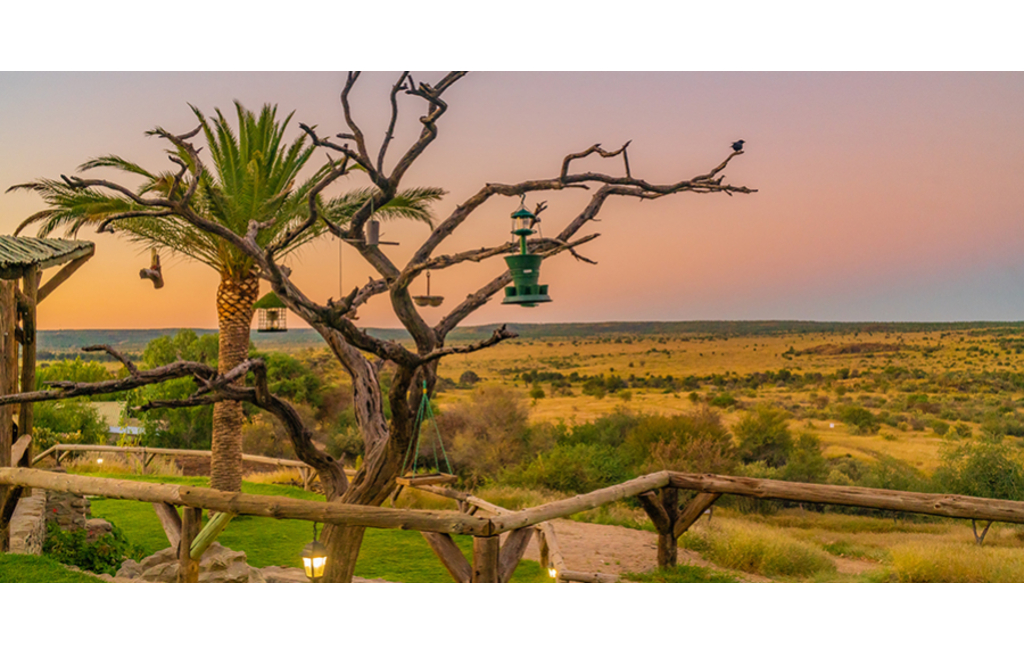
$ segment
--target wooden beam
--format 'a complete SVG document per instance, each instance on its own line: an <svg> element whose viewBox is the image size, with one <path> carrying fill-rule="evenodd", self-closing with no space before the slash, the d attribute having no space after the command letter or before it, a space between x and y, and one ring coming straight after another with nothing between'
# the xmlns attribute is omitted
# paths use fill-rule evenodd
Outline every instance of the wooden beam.
<svg viewBox="0 0 1024 654"><path fill-rule="evenodd" d="M232 514L222 512L217 514L211 519L207 523L191 542L190 553L191 558L196 561L200 561L203 554L216 539L225 528L234 516Z"/></svg>
<svg viewBox="0 0 1024 654"><path fill-rule="evenodd" d="M658 493L653 491L637 495L640 504L654 525L657 533L664 533L671 530L672 523L662 504L661 499Z"/></svg>
<svg viewBox="0 0 1024 654"><path fill-rule="evenodd" d="M93 251L86 255L72 261L54 274L38 291L37 304L41 302L61 284L65 281L76 271L93 256Z"/></svg>
<svg viewBox="0 0 1024 654"><path fill-rule="evenodd" d="M178 583L198 583L199 567L199 561L190 556L190 545L200 530L202 510L198 508L185 507L182 516L182 532L178 547L178 555L179 564Z"/></svg>
<svg viewBox="0 0 1024 654"><path fill-rule="evenodd" d="M673 529L673 534L677 538L690 528L703 514L722 495L719 493L699 493L684 509L675 522Z"/></svg>
<svg viewBox="0 0 1024 654"><path fill-rule="evenodd" d="M570 498L496 517L491 519L497 533L505 532L557 518L564 517L615 501L638 495L642 493L668 485L669 481L669 473L664 471L640 477L627 482Z"/></svg>
<svg viewBox="0 0 1024 654"><path fill-rule="evenodd" d="M498 571L500 583L507 583L517 567L534 532L533 527L526 527L508 533L500 549Z"/></svg>
<svg viewBox="0 0 1024 654"><path fill-rule="evenodd" d="M212 457L211 450L195 450L133 446L121 446L78 444L57 444L50 449L62 452L110 452L128 454L182 456ZM309 465L301 461L290 459L282 459L257 455L243 454L242 457L244 461L313 470ZM34 457L32 463L34 465L50 454L51 450L47 451ZM354 475L356 471L352 469L345 469L345 473L350 476Z"/></svg>
<svg viewBox="0 0 1024 654"><path fill-rule="evenodd" d="M500 545L500 539L498 535L474 537L472 583L498 583L500 580L498 572Z"/></svg>
<svg viewBox="0 0 1024 654"><path fill-rule="evenodd" d="M0 280L0 394L6 395L16 393L18 376L17 363L17 344L15 338L15 331L17 327L17 310L14 298L15 282L11 280ZM13 442L13 406L0 406L0 468L12 465L11 450ZM0 488L0 496L4 492Z"/></svg>
<svg viewBox="0 0 1024 654"><path fill-rule="evenodd" d="M549 569L551 564L550 559L550 550L544 531L537 526L535 526L536 536L538 540L539 562L542 568Z"/></svg>
<svg viewBox="0 0 1024 654"><path fill-rule="evenodd" d="M554 567L557 572L566 569L566 565L560 549L554 529L550 523L542 523L535 527L543 533L544 541L549 549L550 559L548 568Z"/></svg>
<svg viewBox="0 0 1024 654"><path fill-rule="evenodd" d="M421 534L454 580L459 583L470 583L472 579L472 568L462 552L454 542L450 534L444 534L428 532L421 532Z"/></svg>
<svg viewBox="0 0 1024 654"><path fill-rule="evenodd" d="M494 533L491 520L460 514L454 511L435 511L396 509L329 502L325 502L227 492L204 488L54 473L41 470L8 467L0 469L0 484L44 488L80 494L150 502L160 502L240 515L252 515L282 519L298 519L339 525L477 535L490 535Z"/></svg>
<svg viewBox="0 0 1024 654"><path fill-rule="evenodd" d="M38 285L40 276L38 267L32 266L26 272L22 280L22 291L28 304L22 318L23 343L22 347L21 392L30 392L36 390L35 378L36 368L36 312ZM19 435L31 435L33 419L33 404L29 402L24 402L19 405Z"/></svg>
<svg viewBox="0 0 1024 654"><path fill-rule="evenodd" d="M732 494L763 499L776 499L802 502L843 505L960 518L990 520L1024 525L1024 502L980 498L956 495L932 494L846 486L834 486L738 477L671 472L669 477L675 487L711 493Z"/></svg>
<svg viewBox="0 0 1024 654"><path fill-rule="evenodd" d="M620 581L620 576L601 573L591 573L565 570L559 572L559 579L568 582L595 583L616 583Z"/></svg>
<svg viewBox="0 0 1024 654"><path fill-rule="evenodd" d="M153 503L152 505L164 531L172 548L177 548L181 539L182 527L182 520L176 509L173 505L165 503Z"/></svg>
<svg viewBox="0 0 1024 654"><path fill-rule="evenodd" d="M13 445L11 449L11 466L20 466L23 459L31 446L32 438L30 435L22 435Z"/></svg>

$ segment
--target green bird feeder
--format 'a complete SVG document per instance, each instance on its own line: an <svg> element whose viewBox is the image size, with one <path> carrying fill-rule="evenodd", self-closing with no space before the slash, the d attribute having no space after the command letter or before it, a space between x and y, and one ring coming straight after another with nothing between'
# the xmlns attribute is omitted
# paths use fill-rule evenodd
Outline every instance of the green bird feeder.
<svg viewBox="0 0 1024 654"><path fill-rule="evenodd" d="M542 255L527 254L527 236L535 233L531 226L538 221L535 215L526 209L523 203L512 215L512 233L520 239L520 254L506 256L505 260L512 274L514 284L505 288L505 295L502 304L515 304L525 307L533 307L540 303L552 301L547 294L548 286L538 284Z"/></svg>
<svg viewBox="0 0 1024 654"><path fill-rule="evenodd" d="M257 311L258 317L258 332L287 332L286 320L287 308L283 301L271 290L253 305Z"/></svg>

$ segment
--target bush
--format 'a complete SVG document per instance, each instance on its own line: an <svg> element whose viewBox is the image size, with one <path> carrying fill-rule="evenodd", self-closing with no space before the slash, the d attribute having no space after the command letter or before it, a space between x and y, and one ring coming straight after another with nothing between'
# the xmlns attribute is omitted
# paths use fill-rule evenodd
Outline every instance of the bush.
<svg viewBox="0 0 1024 654"><path fill-rule="evenodd" d="M708 402L711 406L719 408L727 408L738 405L738 402L733 395L727 392L724 392L710 398Z"/></svg>
<svg viewBox="0 0 1024 654"><path fill-rule="evenodd" d="M627 480L630 476L627 468L620 459L615 449L603 444L559 444L551 450L539 455L527 465L504 476L503 481L510 484L570 493L584 493Z"/></svg>
<svg viewBox="0 0 1024 654"><path fill-rule="evenodd" d="M123 562L129 558L140 560L146 555L141 548L131 544L120 529L112 525L112 532L101 536L91 543L87 541L87 531L82 529L63 531L53 523L47 525L47 535L43 549L44 554L66 565L72 565L95 573L115 575Z"/></svg>
<svg viewBox="0 0 1024 654"><path fill-rule="evenodd" d="M822 483L829 473L828 465L822 453L819 439L814 435L806 433L800 436L783 471L783 480L811 483Z"/></svg>
<svg viewBox="0 0 1024 654"><path fill-rule="evenodd" d="M838 418L842 421L850 425L854 428L854 433L861 434L872 434L878 432L880 427L879 422L875 415L868 410L858 405L849 405L841 408L838 413Z"/></svg>
<svg viewBox="0 0 1024 654"><path fill-rule="evenodd" d="M528 450L528 410L523 397L513 389L495 385L477 387L468 400L450 407L437 415L437 426L442 436L450 445L448 451L453 467L472 483L494 478L503 470L520 463Z"/></svg>
<svg viewBox="0 0 1024 654"><path fill-rule="evenodd" d="M463 372L459 379L459 385L465 387L471 387L481 381L480 377L472 371L468 370Z"/></svg>
<svg viewBox="0 0 1024 654"><path fill-rule="evenodd" d="M86 400L73 399L56 402L42 402L35 405L33 416L33 438L34 448L39 452L59 443L80 444L100 444L105 442L108 432L108 428L101 418L97 410Z"/></svg>
<svg viewBox="0 0 1024 654"><path fill-rule="evenodd" d="M731 436L722 423L720 415L704 404L691 413L674 416L644 416L630 432L624 443L625 457L632 465L636 474L667 469L671 470L704 473L731 473L737 464L737 454Z"/></svg>
<svg viewBox="0 0 1024 654"><path fill-rule="evenodd" d="M946 450L942 456L943 462L936 471L934 479L942 490L949 493L996 499L1017 500L1024 500L1024 468L1018 454L1004 444L987 442L967 442L959 446Z"/></svg>
<svg viewBox="0 0 1024 654"><path fill-rule="evenodd" d="M734 428L734 432L739 441L738 453L741 460L745 463L760 461L771 467L780 467L784 466L793 448L793 441L787 423L785 411L766 404L756 406L754 411L747 414Z"/></svg>

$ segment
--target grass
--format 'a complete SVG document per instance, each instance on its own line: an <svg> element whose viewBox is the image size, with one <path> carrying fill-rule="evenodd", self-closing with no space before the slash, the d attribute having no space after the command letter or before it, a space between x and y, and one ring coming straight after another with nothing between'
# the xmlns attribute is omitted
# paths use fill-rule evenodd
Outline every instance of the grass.
<svg viewBox="0 0 1024 654"><path fill-rule="evenodd" d="M422 537L416 532L393 530L367 529L355 570L357 576L397 582L422 583L453 582L450 576ZM254 567L279 566L298 567L298 554L313 537L311 522L295 520L278 520L249 516L236 516L217 540L226 547L246 552L248 563ZM149 504L128 500L96 499L91 500L93 514L117 524L134 544L138 545L149 555L169 545L154 511ZM323 502L322 496L295 487L256 483L243 481L242 492L263 495L276 495ZM512 578L511 582L548 582L547 574L536 561L522 560ZM160 483L207 486L209 479L197 477L136 477L129 475L116 475L120 478L129 478ZM456 536L455 541L470 560L472 555L472 536Z"/></svg>
<svg viewBox="0 0 1024 654"><path fill-rule="evenodd" d="M643 573L626 573L621 576L628 581L646 583L730 583L739 581L734 575L704 567L688 565L680 565L667 570L656 570Z"/></svg>
<svg viewBox="0 0 1024 654"><path fill-rule="evenodd" d="M29 555L0 553L0 583L104 583L100 579L83 573L71 571L60 564L46 557Z"/></svg>
<svg viewBox="0 0 1024 654"><path fill-rule="evenodd" d="M696 551L715 563L723 567L774 578L809 578L817 574L835 571L835 565L827 554L819 547L797 540L776 529L731 519L719 519L712 526L689 530L683 535L680 542L685 547Z"/></svg>
<svg viewBox="0 0 1024 654"><path fill-rule="evenodd" d="M963 583L1024 583L1024 552L1002 547L981 547L971 544L956 544L928 545L916 543L895 546L890 552L892 563L886 573L891 581L919 583L924 582Z"/></svg>

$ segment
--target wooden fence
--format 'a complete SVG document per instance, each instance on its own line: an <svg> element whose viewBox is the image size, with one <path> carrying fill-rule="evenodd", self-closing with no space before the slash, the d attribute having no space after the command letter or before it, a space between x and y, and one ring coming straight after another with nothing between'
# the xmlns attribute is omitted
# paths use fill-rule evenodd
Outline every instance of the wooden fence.
<svg viewBox="0 0 1024 654"><path fill-rule="evenodd" d="M56 444L34 457L31 462L32 467L50 456L58 465L70 453L80 452L115 453L138 456L143 472L156 456L181 456L212 457L212 452L208 450L197 450L158 448L139 446L119 446L80 444ZM312 482L318 474L316 470L302 461L247 454L243 454L241 460L298 469L305 490L309 490ZM353 475L356 471L346 469L347 475Z"/></svg>
<svg viewBox="0 0 1024 654"><path fill-rule="evenodd" d="M455 499L461 511L433 511L372 507L223 492L204 488L78 476L23 468L0 467L0 486L31 487L154 503L172 543L177 533L183 581L196 581L198 556L231 518L210 521L201 533L198 528L202 508L226 514L296 519L373 528L419 530L454 579L461 582L505 582L511 577L534 533L539 533L542 563L555 568L562 581L606 581L608 576L567 570L548 521L635 496L650 517L659 535L658 564L664 568L677 564L677 540L723 493L756 498L862 507L950 517L1024 524L1024 502L867 488L810 484L728 476L662 471L582 495L513 512L460 491L440 487L422 486L416 488ZM456 533L474 537L472 564L468 561L451 538ZM679 507L679 490L697 492L687 505ZM487 518L475 515L478 508L494 515ZM179 522L176 506L186 507Z"/></svg>

